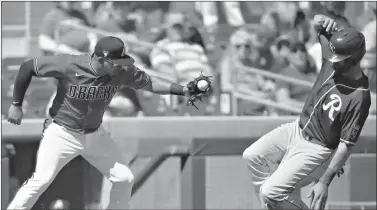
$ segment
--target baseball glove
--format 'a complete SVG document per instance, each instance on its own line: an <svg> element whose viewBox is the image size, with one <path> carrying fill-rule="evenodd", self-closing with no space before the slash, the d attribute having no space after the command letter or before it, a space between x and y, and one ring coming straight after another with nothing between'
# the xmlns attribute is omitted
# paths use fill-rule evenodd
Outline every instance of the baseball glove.
<svg viewBox="0 0 377 210"><path fill-rule="evenodd" d="M188 106L194 106L197 110L198 108L195 104L196 101L198 100L202 102L202 96L206 94L207 94L211 87L211 82L212 76L204 76L201 72L201 75L188 83L187 86L188 89L190 94L190 98L188 100L186 104ZM199 83L202 85L204 83L200 81L204 81L209 85L202 87L204 86L198 86L198 82Z"/></svg>

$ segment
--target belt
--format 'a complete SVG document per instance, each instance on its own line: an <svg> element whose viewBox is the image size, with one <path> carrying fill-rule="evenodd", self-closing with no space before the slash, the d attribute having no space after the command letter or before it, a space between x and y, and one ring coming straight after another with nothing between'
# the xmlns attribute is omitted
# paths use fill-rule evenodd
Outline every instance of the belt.
<svg viewBox="0 0 377 210"><path fill-rule="evenodd" d="M55 120L52 120L52 122L58 125L63 127L68 130L76 133L85 134L92 133L98 130L98 128L92 129L83 130L82 132L78 132L67 127L63 125Z"/></svg>
<svg viewBox="0 0 377 210"><path fill-rule="evenodd" d="M301 129L300 128L301 132L301 133L305 140L315 144L317 144L327 148L329 148L329 146L325 143L316 139L312 137L305 131Z"/></svg>

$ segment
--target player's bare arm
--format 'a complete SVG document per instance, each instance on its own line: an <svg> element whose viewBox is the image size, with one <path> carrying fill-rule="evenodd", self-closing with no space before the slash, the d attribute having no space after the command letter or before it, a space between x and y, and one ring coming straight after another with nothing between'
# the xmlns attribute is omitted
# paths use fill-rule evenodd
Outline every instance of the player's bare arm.
<svg viewBox="0 0 377 210"><path fill-rule="evenodd" d="M340 142L338 147L327 169L323 175L315 185L310 191L308 197L311 197L310 202L310 209L324 209L328 194L328 188L330 184L338 172L343 166L346 162L350 155L353 147L353 145L344 143L345 142Z"/></svg>
<svg viewBox="0 0 377 210"><path fill-rule="evenodd" d="M10 107L8 113L8 122L12 123L13 124L20 125L23 117L22 105L27 88L28 88L32 78L32 76L35 76L34 67L34 61L33 59L25 62L21 65L19 70L14 84L13 99L12 105Z"/></svg>

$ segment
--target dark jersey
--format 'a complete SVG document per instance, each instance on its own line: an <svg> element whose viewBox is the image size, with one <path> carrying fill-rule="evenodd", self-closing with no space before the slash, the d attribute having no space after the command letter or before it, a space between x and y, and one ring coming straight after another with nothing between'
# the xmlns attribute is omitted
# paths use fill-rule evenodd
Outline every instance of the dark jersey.
<svg viewBox="0 0 377 210"><path fill-rule="evenodd" d="M100 126L105 109L109 104L112 98L121 86L126 86L138 89L143 88L148 82L150 78L147 74L136 67L134 65L114 70L115 74L113 76L107 75L99 77L96 72L91 63L91 55L63 55L39 57L34 59L35 74L39 77L55 77L58 81L57 92L50 109L49 113L54 120L69 130L80 133L87 133L94 132Z"/></svg>
<svg viewBox="0 0 377 210"><path fill-rule="evenodd" d="M300 117L299 125L310 136L325 143L330 148L336 149L340 141L353 145L357 140L368 115L371 102L368 79L364 74L362 78L356 80L351 80L339 74L335 73L331 62L323 59L321 70L309 96L306 101ZM320 40L322 47L327 47L328 42L325 36L320 35Z"/></svg>

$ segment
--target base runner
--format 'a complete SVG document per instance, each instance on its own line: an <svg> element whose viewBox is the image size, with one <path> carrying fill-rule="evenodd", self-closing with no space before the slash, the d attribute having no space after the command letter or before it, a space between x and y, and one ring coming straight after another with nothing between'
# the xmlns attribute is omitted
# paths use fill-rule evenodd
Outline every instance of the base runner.
<svg viewBox="0 0 377 210"><path fill-rule="evenodd" d="M150 76L143 71L134 66L134 59L127 55L124 43L116 37L104 37L96 44L94 54L75 55L62 55L38 57L24 62L21 66L14 85L13 102L9 110L8 117L8 122L19 125L23 117L22 104L25 93L33 76L40 77L52 77L58 80L57 93L49 112L52 121L43 132L43 136L38 151L35 171L30 179L25 182L7 209L31 209L41 194L46 190L62 167L78 155L82 156L112 182L108 209L127 209L134 177L128 166L123 154L102 126L102 120L105 110L114 95L121 86L127 86L137 89L143 89L158 94L169 94L190 96L190 100L194 101L196 97L207 93L210 83L208 83L208 88L200 90L197 86L197 79L203 77L203 75L190 82L187 86L182 86L163 79ZM45 120L45 125L49 122ZM128 128L124 128L126 133Z"/></svg>
<svg viewBox="0 0 377 210"><path fill-rule="evenodd" d="M285 124L273 130L261 138L244 151L243 158L247 161L253 180L253 185L261 199L265 208L270 209L324 209L328 193L328 187L336 174L340 172L359 136L368 115L371 102L368 79L363 73L360 67L360 61L365 53L365 40L363 34L353 28L338 29L338 25L334 20L322 15L315 15L314 20L322 48L323 61L320 73L306 101L300 117L294 122ZM309 207L296 195L302 187L306 186L313 182L315 182L309 193L310 201Z"/></svg>

